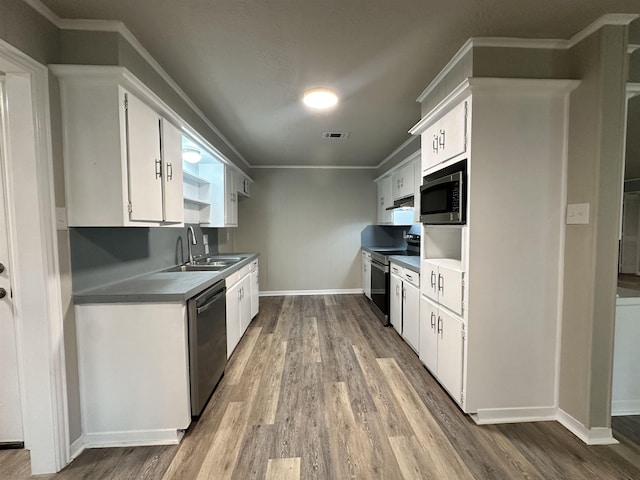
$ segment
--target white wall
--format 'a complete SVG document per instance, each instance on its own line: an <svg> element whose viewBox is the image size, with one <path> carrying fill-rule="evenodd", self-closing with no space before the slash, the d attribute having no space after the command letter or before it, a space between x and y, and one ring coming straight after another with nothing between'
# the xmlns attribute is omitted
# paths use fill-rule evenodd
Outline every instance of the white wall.
<svg viewBox="0 0 640 480"><path fill-rule="evenodd" d="M239 204L239 228L227 230L232 238L225 245L226 233L220 233L220 249L260 253L260 291L340 290L361 288L360 265L360 234L363 229L376 221L376 186L374 182L375 170L320 169L257 169L252 172L254 180L251 199L242 199Z"/></svg>

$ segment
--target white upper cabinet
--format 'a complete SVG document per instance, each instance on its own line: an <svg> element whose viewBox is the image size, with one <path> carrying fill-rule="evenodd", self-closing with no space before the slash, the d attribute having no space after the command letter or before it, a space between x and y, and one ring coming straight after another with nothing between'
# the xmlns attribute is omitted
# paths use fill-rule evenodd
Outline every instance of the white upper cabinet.
<svg viewBox="0 0 640 480"><path fill-rule="evenodd" d="M392 180L391 176L387 176L377 181L378 197L378 224L391 224L393 220L392 211L386 209L393 205L392 190Z"/></svg>
<svg viewBox="0 0 640 480"><path fill-rule="evenodd" d="M468 104L466 100L452 109L439 120L421 134L423 172L441 163L453 158L466 152L467 148L467 114Z"/></svg>
<svg viewBox="0 0 640 480"><path fill-rule="evenodd" d="M168 111L148 89L121 67L91 67L68 65L52 65L51 70L60 78L63 127L63 141L68 224L74 226L148 226L182 222L182 181L179 149L180 140L176 132L177 128L168 121Z"/></svg>
<svg viewBox="0 0 640 480"><path fill-rule="evenodd" d="M393 172L392 179L392 195L394 200L407 197L414 194L415 186L414 167L416 163L414 162L409 162L409 163Z"/></svg>

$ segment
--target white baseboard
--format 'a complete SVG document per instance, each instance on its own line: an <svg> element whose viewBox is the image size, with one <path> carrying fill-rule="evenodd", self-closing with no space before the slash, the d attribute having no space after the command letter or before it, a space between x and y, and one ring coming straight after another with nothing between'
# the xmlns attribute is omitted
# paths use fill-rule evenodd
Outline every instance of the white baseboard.
<svg viewBox="0 0 640 480"><path fill-rule="evenodd" d="M479 409L476 414L470 415L476 424L480 425L506 423L515 423L556 420L556 407L523 407L521 408L489 409Z"/></svg>
<svg viewBox="0 0 640 480"><path fill-rule="evenodd" d="M585 426L580 422L558 407L557 411L556 420L587 445L604 445L617 444L619 443L613 436L611 428L601 427L589 428Z"/></svg>
<svg viewBox="0 0 640 480"><path fill-rule="evenodd" d="M135 431L115 432L93 433L84 435L84 448L105 447L147 446L156 445L169 445L178 444L184 435L184 431L173 429L168 429L164 430Z"/></svg>
<svg viewBox="0 0 640 480"><path fill-rule="evenodd" d="M70 461L76 458L83 452L86 447L85 439L84 435L80 435L80 437L73 442L70 446L69 452L70 454Z"/></svg>
<svg viewBox="0 0 640 480"><path fill-rule="evenodd" d="M640 400L612 400L612 416L631 415L640 415Z"/></svg>
<svg viewBox="0 0 640 480"><path fill-rule="evenodd" d="M298 290L276 291L260 291L259 295L262 297L275 296L282 296L321 295L325 295L362 294L364 293L362 289L329 289L327 290Z"/></svg>

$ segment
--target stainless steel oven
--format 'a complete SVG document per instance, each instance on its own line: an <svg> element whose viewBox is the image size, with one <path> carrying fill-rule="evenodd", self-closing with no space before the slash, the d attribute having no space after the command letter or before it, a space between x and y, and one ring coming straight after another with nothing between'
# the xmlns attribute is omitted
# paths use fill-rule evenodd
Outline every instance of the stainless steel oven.
<svg viewBox="0 0 640 480"><path fill-rule="evenodd" d="M197 417L201 414L206 404L225 371L227 354L226 321L226 292L225 281L222 280L188 301L189 351L190 388L191 394L191 410L192 416Z"/></svg>
<svg viewBox="0 0 640 480"><path fill-rule="evenodd" d="M371 254L371 305L374 312L385 326L389 326L390 292L390 257L394 255L407 256L417 256L420 252L420 235L414 234L408 234L406 249L400 250L395 250L390 248L377 250L373 250Z"/></svg>

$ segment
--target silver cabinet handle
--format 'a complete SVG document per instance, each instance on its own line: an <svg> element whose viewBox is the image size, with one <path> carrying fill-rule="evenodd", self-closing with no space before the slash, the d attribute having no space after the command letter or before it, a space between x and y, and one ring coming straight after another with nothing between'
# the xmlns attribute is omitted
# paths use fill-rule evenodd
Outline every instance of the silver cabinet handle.
<svg viewBox="0 0 640 480"><path fill-rule="evenodd" d="M167 179L168 181L172 180L173 176L173 174L172 163L167 163Z"/></svg>
<svg viewBox="0 0 640 480"><path fill-rule="evenodd" d="M434 290L436 286L436 273L433 271L431 271L431 276L430 278L431 282L431 286Z"/></svg>
<svg viewBox="0 0 640 480"><path fill-rule="evenodd" d="M406 289L403 285L402 291L402 295L403 299L406 299Z"/></svg>
<svg viewBox="0 0 640 480"><path fill-rule="evenodd" d="M161 160L157 159L155 161L155 177L156 179L161 177L162 175L162 164Z"/></svg>
<svg viewBox="0 0 640 480"><path fill-rule="evenodd" d="M438 325L437 332L438 334L442 334L443 330L443 322L441 317L439 315L438 318Z"/></svg>
<svg viewBox="0 0 640 480"><path fill-rule="evenodd" d="M444 277L440 274L438 274L438 290L443 293L444 289Z"/></svg>
<svg viewBox="0 0 640 480"><path fill-rule="evenodd" d="M399 294L399 286L400 285L396 284L396 291L395 293L397 297Z"/></svg>
<svg viewBox="0 0 640 480"><path fill-rule="evenodd" d="M438 146L439 144L438 139L438 135L434 135L432 144L433 152L434 153L438 154Z"/></svg>
<svg viewBox="0 0 640 480"><path fill-rule="evenodd" d="M440 130L439 140L439 144L440 148L444 149L445 147L445 130L443 129Z"/></svg>
<svg viewBox="0 0 640 480"><path fill-rule="evenodd" d="M435 329L436 324L435 317L436 317L435 312L431 312L431 328Z"/></svg>

